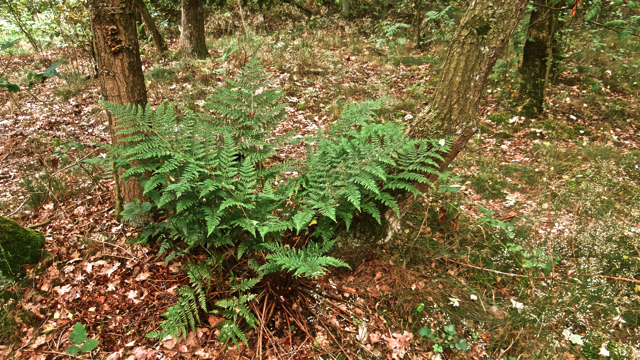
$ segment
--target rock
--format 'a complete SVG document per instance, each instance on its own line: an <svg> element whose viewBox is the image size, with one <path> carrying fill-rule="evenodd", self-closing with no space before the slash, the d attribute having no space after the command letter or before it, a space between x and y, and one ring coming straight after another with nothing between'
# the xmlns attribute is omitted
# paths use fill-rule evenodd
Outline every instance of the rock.
<svg viewBox="0 0 640 360"><path fill-rule="evenodd" d="M45 242L44 236L39 232L34 230L23 228L16 222L10 219L0 217L0 253L0 271L6 276L19 275L23 274L22 265L35 263L39 261L41 255L41 251L44 246Z"/></svg>

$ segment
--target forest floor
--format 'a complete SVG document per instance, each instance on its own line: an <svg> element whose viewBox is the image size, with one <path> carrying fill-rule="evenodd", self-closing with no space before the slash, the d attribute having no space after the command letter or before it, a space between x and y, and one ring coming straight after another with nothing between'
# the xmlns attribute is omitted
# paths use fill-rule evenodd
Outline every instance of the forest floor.
<svg viewBox="0 0 640 360"><path fill-rule="evenodd" d="M110 138L96 81L87 78L93 71L88 59L68 49L0 58L6 76L23 82L28 70L39 71L60 60L62 78L53 78L18 93L0 92L0 213L28 226L36 225L47 239L41 262L27 269L27 279L3 284L0 358L41 359L64 358L73 325L79 321L99 344L91 358L107 359L210 358L246 359L367 358L456 359L571 359L640 358L640 280L640 227L640 110L636 91L613 87L593 90L578 73L564 70L550 87L545 114L538 120L519 118L513 105L515 81L508 74L492 79L479 112L484 124L447 176L405 220L402 234L387 246L352 256L353 271L332 273L307 286L318 294L316 320L299 326L288 312L274 313L259 347L256 332L247 333L251 347L231 346L225 353L217 340L219 317L204 314L196 332L183 339L150 340L144 335L158 328L164 312L176 302L176 287L189 285L182 257L166 263L157 254L158 246L126 244L141 230L120 225L114 218L113 180L108 168L82 161L103 157ZM308 135L332 125L347 102L389 97L378 113L380 121L403 121L418 114L435 87L441 53L407 47L383 53L357 34L306 34L293 32L280 36L256 36L255 42L265 43L258 56L275 81L286 93L287 119L277 131ZM230 39L215 41L207 61L162 60L146 45L142 52L150 105L171 101L197 110L212 89L223 84L247 59L246 50L224 55ZM304 147L289 145L280 153L283 158L304 156ZM252 45L236 39L237 47ZM168 41L175 55L176 41Z"/></svg>

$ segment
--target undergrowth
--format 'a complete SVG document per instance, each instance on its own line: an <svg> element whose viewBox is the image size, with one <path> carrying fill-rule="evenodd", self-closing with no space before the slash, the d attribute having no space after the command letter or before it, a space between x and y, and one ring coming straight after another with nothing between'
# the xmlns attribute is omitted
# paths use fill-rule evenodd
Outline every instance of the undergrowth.
<svg viewBox="0 0 640 360"><path fill-rule="evenodd" d="M156 109L104 104L116 116L118 133L125 136L122 143L111 150L117 165L126 169L121 176L126 179L137 178L149 203L129 203L121 215L134 220L153 209L154 215L166 220L148 226L138 237L139 243L153 240L162 243L159 256L168 251L167 261L199 248L207 249L215 263L245 264L241 269L230 273L233 296L209 305L199 288L203 282L196 276L191 277L196 290L186 287L179 289L180 300L167 311L161 330L148 335L158 339L194 331L200 311L221 313L227 320L221 324L220 341L247 342L244 331L258 324L250 305L260 294L274 290L272 285L284 282L294 285L276 293L282 298L301 279L313 279L325 274L328 266L347 266L344 262L325 254L332 248L337 229L369 216L376 222L381 223L381 206L399 211L392 192L404 191L419 195L414 182L429 183L423 173L433 173L440 152L447 152L451 139L413 140L405 137L402 124L394 123L378 124L370 117L385 99L348 105L327 134L321 131L312 136L294 139L288 134L273 138L272 132L283 118L286 104L279 102L284 94L273 86L256 59L252 59L236 78L228 80L229 87L218 87L204 106L211 113L196 113L183 108L184 116L178 118L172 105L163 104ZM308 144L306 158L293 162L273 161L277 149L287 142L304 141ZM220 256L231 249L235 255L233 261ZM284 171L292 172L296 176L284 177Z"/></svg>

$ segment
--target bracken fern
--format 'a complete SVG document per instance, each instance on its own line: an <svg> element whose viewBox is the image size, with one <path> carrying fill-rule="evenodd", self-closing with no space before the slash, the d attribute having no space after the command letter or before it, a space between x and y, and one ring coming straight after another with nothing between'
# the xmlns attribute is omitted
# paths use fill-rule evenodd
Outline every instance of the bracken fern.
<svg viewBox="0 0 640 360"><path fill-rule="evenodd" d="M381 223L380 205L399 210L393 194L399 192L421 193L413 186L415 182L429 183L424 173L433 173L441 152L447 151L451 140L413 140L406 137L401 123L375 123L372 116L383 100L349 105L327 134L321 130L314 136L290 140L309 142L306 159L293 163L275 161L276 150L291 138L291 134L274 138L273 132L284 117L285 104L279 102L284 94L273 87L257 61L253 58L235 80L228 80L231 89L220 87L212 95L206 107L211 113L199 114L185 109L179 118L171 105L163 104L156 109L104 104L116 118L117 132L125 138L111 152L117 168L124 168L122 179L137 179L158 216L167 220L146 227L138 237L141 243L153 238L161 242L160 253L173 249L165 261L200 246L215 254L220 247L237 249L237 260L247 256L256 277L278 272L291 274L295 277L317 277L325 273L328 266L347 266L343 262L325 255L333 245L336 229L343 224L348 228L357 212L367 213ZM203 265L190 265L187 272L195 288L181 288L179 302L167 311L161 330L150 334L154 337L175 336L194 328L198 319L198 307L207 312L206 299L209 278ZM248 291L258 283L259 278L241 284L238 296L217 302L218 311L228 319L222 326L221 340L247 341L238 326L240 318L254 328L257 322L248 305L256 296ZM296 246L285 245L282 241L284 234L308 233L312 240ZM298 177L285 177L284 171L297 171ZM180 241L187 246L174 250Z"/></svg>

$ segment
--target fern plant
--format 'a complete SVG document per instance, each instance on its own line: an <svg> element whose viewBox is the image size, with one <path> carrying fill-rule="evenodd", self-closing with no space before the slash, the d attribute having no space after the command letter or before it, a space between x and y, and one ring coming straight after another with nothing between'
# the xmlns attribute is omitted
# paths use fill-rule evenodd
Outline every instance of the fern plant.
<svg viewBox="0 0 640 360"><path fill-rule="evenodd" d="M169 308L163 316L167 319L160 323L161 329L147 333L147 337L161 340L170 335L174 339L178 339L182 335L186 336L189 331L195 332L196 327L196 323L200 323L197 294L191 287L184 287L177 290L178 298L177 303Z"/></svg>
<svg viewBox="0 0 640 360"><path fill-rule="evenodd" d="M241 341L248 345L246 337L238 324L242 319L250 326L255 329L258 324L258 320L249 308L248 304L256 299L256 294L247 293L257 284L260 279L244 279L237 282L232 273L232 278L230 284L232 290L232 294L236 293L239 294L226 299L221 300L215 303L222 310L213 310L214 313L223 315L227 319L219 324L220 330L219 341L224 342L231 340L236 346Z"/></svg>
<svg viewBox="0 0 640 360"><path fill-rule="evenodd" d="M121 145L110 149L117 168L124 168L122 179L137 179L158 215L166 220L147 226L137 239L142 243L154 238L161 243L159 255L169 251L166 261L201 246L214 255L233 247L238 261L246 257L256 279L239 281L234 297L215 303L215 307L207 307L208 283L211 279L205 265L192 265L186 270L195 288L180 288L178 303L168 310L160 330L149 335L158 338L183 335L199 321L198 311L217 311L227 318L220 335L221 339L247 342L239 326L241 319L254 328L257 321L247 305L257 297L250 290L261 283L262 276L275 273L296 277L314 278L323 275L329 266L347 266L344 262L326 255L338 228L344 225L348 228L357 212L367 213L381 223L379 205L399 210L392 194L403 190L420 195L413 183L428 182L423 173L433 173L440 153L447 151L451 139L433 140L413 140L405 137L402 125L395 123L377 124L372 117L381 100L349 105L329 132L319 132L315 136L302 138L310 144L305 159L297 162L279 162L274 159L275 151L291 138L291 134L274 137L273 132L284 117L283 93L273 86L257 60L252 59L236 78L228 81L231 88L218 88L205 106L211 113L199 114L183 108L184 115L178 116L171 105L163 104L156 109L104 104L115 117L118 133L124 137ZM308 233L307 241L294 246L287 239L303 232ZM150 208L148 204L131 204L129 213L138 214ZM284 176L285 171L296 171L299 175L295 178ZM179 242L187 246L176 247Z"/></svg>

